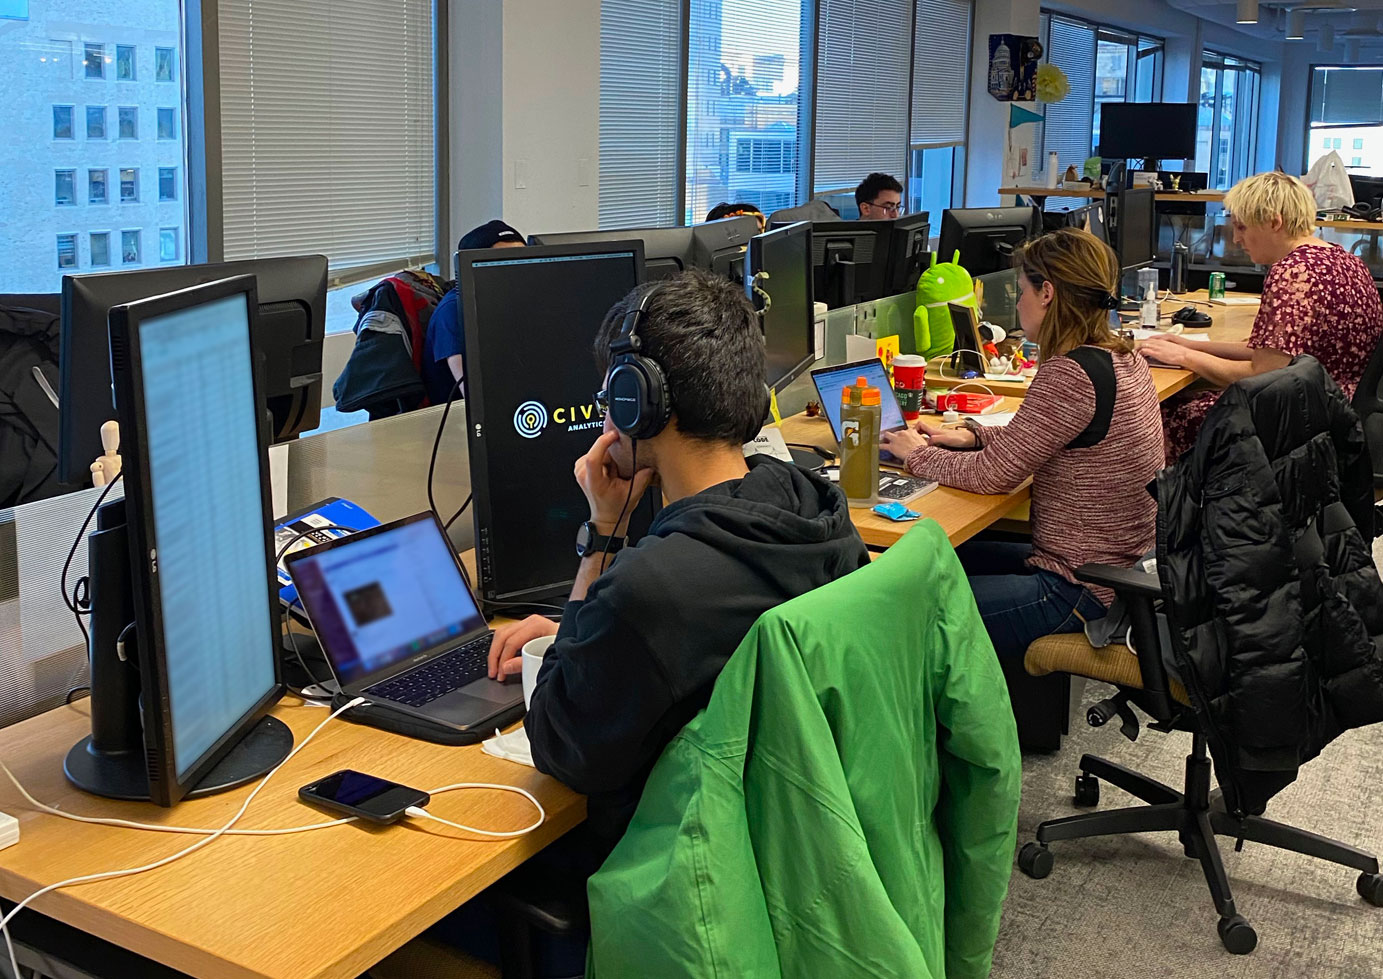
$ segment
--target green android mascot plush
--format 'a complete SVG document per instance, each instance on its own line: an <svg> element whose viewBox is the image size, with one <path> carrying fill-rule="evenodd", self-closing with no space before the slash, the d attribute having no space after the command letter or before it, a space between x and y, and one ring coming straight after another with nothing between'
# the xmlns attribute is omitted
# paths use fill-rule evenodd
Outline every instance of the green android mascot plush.
<svg viewBox="0 0 1383 979"><path fill-rule="evenodd" d="M937 264L934 252L930 267L920 276L917 287L914 320L915 347L918 354L930 358L950 353L954 347L955 337L948 304L953 303L978 309L972 277L959 263L959 252L955 251L952 262Z"/></svg>

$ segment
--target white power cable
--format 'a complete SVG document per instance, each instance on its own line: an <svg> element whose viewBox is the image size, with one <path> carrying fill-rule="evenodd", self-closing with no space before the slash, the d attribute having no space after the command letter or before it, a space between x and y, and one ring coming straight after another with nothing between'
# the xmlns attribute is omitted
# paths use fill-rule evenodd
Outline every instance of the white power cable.
<svg viewBox="0 0 1383 979"><path fill-rule="evenodd" d="M522 795L535 807L538 813L538 818L532 825L516 831L490 831L452 822L431 813L421 807L411 806L405 810L406 814L415 818L428 819L462 831L494 838L513 838L527 835L542 826L546 819L546 813L540 802L530 793L520 787L488 783L459 783L436 790L438 793L455 789L489 789L505 791Z"/></svg>

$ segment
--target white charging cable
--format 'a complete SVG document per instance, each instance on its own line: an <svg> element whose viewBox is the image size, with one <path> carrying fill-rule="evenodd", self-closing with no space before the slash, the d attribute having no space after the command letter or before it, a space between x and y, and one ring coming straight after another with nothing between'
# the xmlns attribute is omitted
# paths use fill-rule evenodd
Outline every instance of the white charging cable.
<svg viewBox="0 0 1383 979"><path fill-rule="evenodd" d="M0 918L0 933L4 938L11 968L15 977L21 976L18 965L13 942L8 930L8 923L22 910L42 895L73 885L141 874L167 865L204 847L231 830L266 784L289 762L331 721L343 713L365 702L364 698L357 697L333 712L324 720L255 786L237 811L227 823L191 845L167 857L139 867L105 872L71 878L43 887L18 903L12 910Z"/></svg>
<svg viewBox="0 0 1383 979"><path fill-rule="evenodd" d="M529 826L516 831L490 831L453 822L437 816L418 806L410 806L405 810L406 814L414 818L431 820L465 832L493 838L514 838L526 835L541 827L546 819L546 812L540 802L530 793L520 787L488 783L458 783L435 791L439 793L455 789L489 789L505 791L522 795L534 806L538 814L537 820Z"/></svg>

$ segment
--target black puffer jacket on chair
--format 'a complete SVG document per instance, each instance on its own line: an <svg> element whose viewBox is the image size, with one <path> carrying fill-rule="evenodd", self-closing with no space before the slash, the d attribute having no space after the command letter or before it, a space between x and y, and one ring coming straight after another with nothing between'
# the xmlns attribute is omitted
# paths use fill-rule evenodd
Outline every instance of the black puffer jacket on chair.
<svg viewBox="0 0 1383 979"><path fill-rule="evenodd" d="M1178 665L1204 725L1227 806L1233 813L1262 813L1269 798L1296 778L1297 769L1343 731L1383 720L1383 583L1369 553L1373 510L1372 467L1358 420L1344 395L1314 357L1302 355L1285 368L1231 385L1208 415L1192 452L1159 475L1158 567Z"/></svg>

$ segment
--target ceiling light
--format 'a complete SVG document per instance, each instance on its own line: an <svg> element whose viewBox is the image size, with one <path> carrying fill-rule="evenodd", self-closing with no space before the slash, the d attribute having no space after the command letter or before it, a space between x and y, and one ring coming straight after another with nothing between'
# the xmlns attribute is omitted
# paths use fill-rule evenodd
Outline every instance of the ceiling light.
<svg viewBox="0 0 1383 979"><path fill-rule="evenodd" d="M1305 18L1305 11L1300 8L1289 10L1285 35L1286 40L1304 40Z"/></svg>
<svg viewBox="0 0 1383 979"><path fill-rule="evenodd" d="M1318 50L1322 53L1329 53L1333 51L1335 44L1335 32L1333 26L1329 24L1324 24L1319 28L1318 35Z"/></svg>
<svg viewBox="0 0 1383 979"><path fill-rule="evenodd" d="M1237 0L1237 11L1236 22L1240 24L1257 24L1259 17L1259 4L1258 0Z"/></svg>

